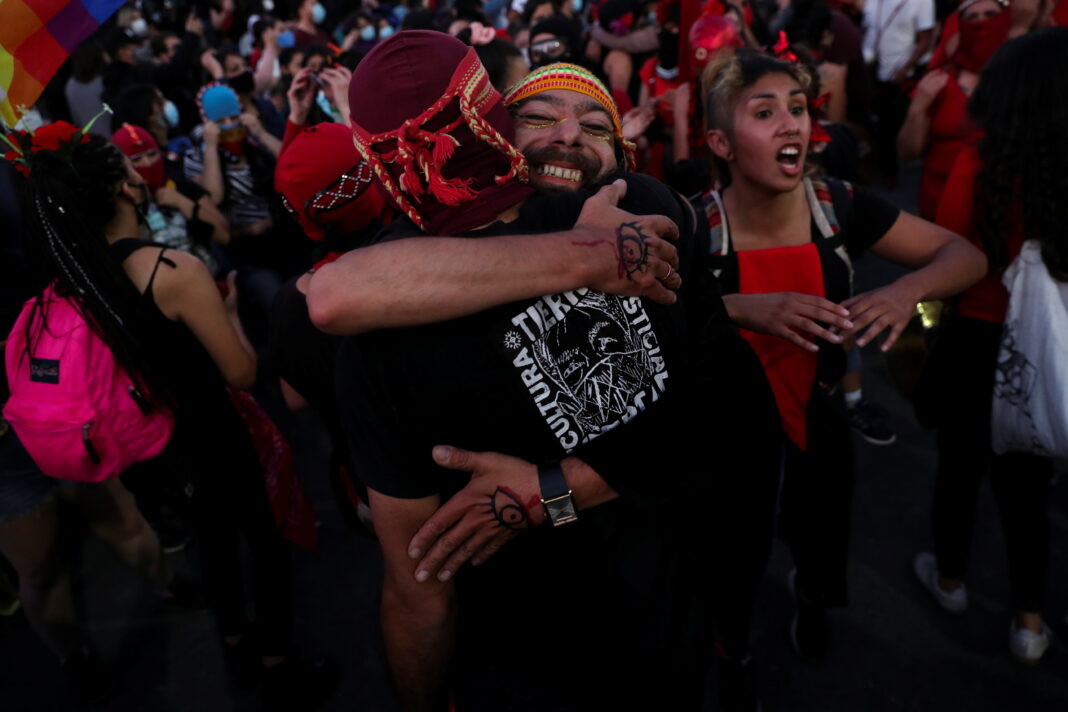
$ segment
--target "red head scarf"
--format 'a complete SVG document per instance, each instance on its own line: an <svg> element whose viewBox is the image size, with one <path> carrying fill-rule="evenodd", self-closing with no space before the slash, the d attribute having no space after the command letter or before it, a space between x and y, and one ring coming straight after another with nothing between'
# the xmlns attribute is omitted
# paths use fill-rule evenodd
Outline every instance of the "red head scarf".
<svg viewBox="0 0 1068 712"><path fill-rule="evenodd" d="M112 141L120 150L125 155L133 159L151 150L159 150L157 142L146 129L125 122L112 136ZM154 191L164 186L166 182L166 178L162 153L159 153L156 161L148 166L135 166L135 170L142 176L150 189Z"/></svg>
<svg viewBox="0 0 1068 712"><path fill-rule="evenodd" d="M949 60L968 71L978 74L1000 46L1007 40L1011 25L1011 12L1004 8L992 18L971 22L960 21L960 37L957 50ZM964 10L959 11L962 15ZM966 5L961 6L966 9Z"/></svg>
<svg viewBox="0 0 1068 712"><path fill-rule="evenodd" d="M342 124L324 123L305 129L288 145L278 160L275 173L275 188L282 196L284 205L312 240L324 239L326 224L335 223L344 234L354 234L382 215L386 205L381 193L373 187L373 172L355 149L350 130Z"/></svg>
<svg viewBox="0 0 1068 712"><path fill-rule="evenodd" d="M500 213L528 196L527 163L513 145L513 122L497 91L492 87L474 49L443 33L427 31L403 31L378 44L355 69L349 91L353 135L357 151L368 162L389 198L425 232L435 235L455 235L494 221Z"/></svg>

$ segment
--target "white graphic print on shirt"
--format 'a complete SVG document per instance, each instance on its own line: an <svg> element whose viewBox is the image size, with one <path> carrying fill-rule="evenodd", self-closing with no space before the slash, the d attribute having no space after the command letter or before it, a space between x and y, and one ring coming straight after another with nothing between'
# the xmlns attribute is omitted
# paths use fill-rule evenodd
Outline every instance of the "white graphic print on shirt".
<svg viewBox="0 0 1068 712"><path fill-rule="evenodd" d="M542 416L566 452L630 420L658 399L665 389L668 373L657 338L639 297L623 298L584 288L571 292L545 296L511 319L513 327L504 335L503 346Z"/></svg>

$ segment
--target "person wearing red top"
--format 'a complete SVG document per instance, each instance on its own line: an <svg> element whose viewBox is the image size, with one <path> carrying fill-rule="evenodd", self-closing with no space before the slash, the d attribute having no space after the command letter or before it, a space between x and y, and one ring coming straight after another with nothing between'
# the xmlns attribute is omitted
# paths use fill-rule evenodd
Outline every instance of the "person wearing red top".
<svg viewBox="0 0 1068 712"><path fill-rule="evenodd" d="M899 157L904 161L910 161L926 153L920 187L919 211L925 219L934 219L940 195L958 154L972 129L967 119L967 98L977 83L980 71L1000 44L1008 38L1011 17L1003 4L994 0L965 0L955 13L959 18L960 35L955 52L941 65L926 74L916 87L908 113L897 140Z"/></svg>
<svg viewBox="0 0 1068 712"><path fill-rule="evenodd" d="M943 39L928 65L932 68L917 85L904 123L897 137L898 154L902 161L910 161L924 155L924 166L920 185L919 206L920 216L930 220L934 219L944 185L958 154L974 128L967 119L967 99L976 84L983 67L998 47L1008 39L1025 33L1048 22L1041 3L1017 2L1009 8L1007 0L964 0L946 22Z"/></svg>
<svg viewBox="0 0 1068 712"><path fill-rule="evenodd" d="M835 180L818 185L804 175L813 125L806 91L811 81L803 67L747 49L719 54L704 72L707 137L721 189L709 194L706 209L710 229L710 259L729 316L759 356L774 393L786 435L779 517L779 533L788 543L797 568L793 583L797 607L790 631L794 649L802 659L822 659L828 651L827 608L846 605L853 456L844 399L837 385L845 369L844 343L854 339L862 348L885 332L884 352L895 342L920 300L959 293L985 273L985 258L959 236L897 209L869 191ZM915 270L883 288L861 294L853 294L852 261L868 250ZM835 204L835 226L821 205Z"/></svg>
<svg viewBox="0 0 1068 712"><path fill-rule="evenodd" d="M979 487L989 469L1005 536L1014 617L1009 632L1009 651L1022 662L1037 663L1049 645L1051 635L1040 614L1049 560L1049 529L1046 500L1052 468L1050 460L1027 453L994 454L990 446L991 403L997 359L1009 297L1000 276L1019 252L1025 238L1040 241L1044 261L1054 279L1068 279L1068 260L1063 229L1068 220L1068 179L1062 167L1068 159L1068 143L1044 138L1058 135L1068 118L1068 74L1048 70L1068 65L1068 28L1047 28L1007 42L993 55L969 101L968 112L982 132L982 138L962 149L947 182L937 213L938 224L969 237L990 259L990 272L955 301L955 312L943 325L920 382L916 411L921 421L938 429L939 459L933 502L934 553L921 552L914 561L915 574L944 610L961 614L968 605L964 583Z"/></svg>

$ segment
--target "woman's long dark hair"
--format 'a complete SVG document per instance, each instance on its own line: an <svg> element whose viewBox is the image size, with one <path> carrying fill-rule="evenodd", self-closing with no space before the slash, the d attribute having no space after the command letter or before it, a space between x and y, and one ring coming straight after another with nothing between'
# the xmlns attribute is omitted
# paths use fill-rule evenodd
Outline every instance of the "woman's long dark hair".
<svg viewBox="0 0 1068 712"><path fill-rule="evenodd" d="M40 285L55 280L59 294L72 297L89 324L109 347L117 360L147 397L158 406L171 407L175 401L167 378L157 370L147 338L152 334L151 315L140 294L119 263L112 256L104 232L106 224L114 217L120 185L127 175L124 157L115 146L102 137L90 135L88 141L76 146L69 158L53 151L41 151L32 156L30 176L20 182L19 199L25 222L26 253ZM26 339L32 350L35 334L29 333Z"/></svg>
<svg viewBox="0 0 1068 712"><path fill-rule="evenodd" d="M967 107L984 134L978 149L984 165L977 178L975 205L978 232L994 272L1003 270L1009 264L1009 237L1014 229L1013 220L1021 219L1025 238L1039 240L1045 264L1055 279L1068 281L1068 149L1068 71L1068 28L1044 28L1012 40L1001 46L984 69Z"/></svg>

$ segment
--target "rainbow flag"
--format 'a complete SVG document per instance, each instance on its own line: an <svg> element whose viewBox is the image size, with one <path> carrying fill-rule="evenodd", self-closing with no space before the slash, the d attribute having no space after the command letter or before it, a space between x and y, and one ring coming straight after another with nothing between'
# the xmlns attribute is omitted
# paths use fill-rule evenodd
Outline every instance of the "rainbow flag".
<svg viewBox="0 0 1068 712"><path fill-rule="evenodd" d="M124 4L126 0L0 0L0 117L8 127L13 127L23 112L34 104L49 81L74 49Z"/></svg>

